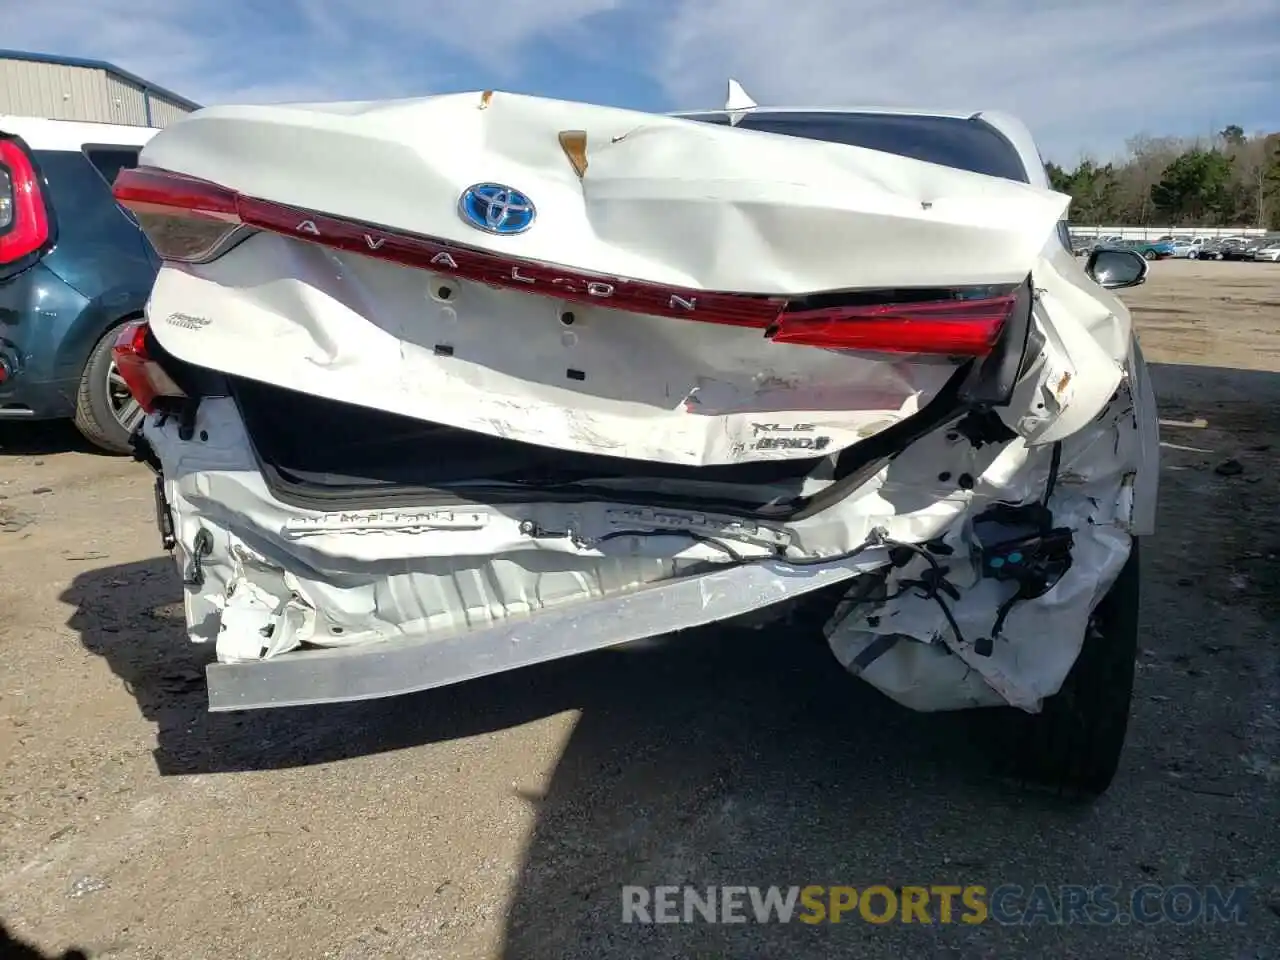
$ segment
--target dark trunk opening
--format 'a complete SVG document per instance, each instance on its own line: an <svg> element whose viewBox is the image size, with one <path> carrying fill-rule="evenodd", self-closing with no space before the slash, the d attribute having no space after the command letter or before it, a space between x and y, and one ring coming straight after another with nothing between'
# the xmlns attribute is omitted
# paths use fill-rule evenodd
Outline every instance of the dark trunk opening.
<svg viewBox="0 0 1280 960"><path fill-rule="evenodd" d="M386 501L387 496L424 502L483 496L487 500L560 499L600 499L592 493L592 482L609 485L598 491L608 499L632 499L641 491L647 503L667 499L660 491L648 496L646 485L668 491L685 483L710 495L695 497L705 510L724 499L737 512L800 496L802 484L827 458L692 467L574 452L511 440L339 402L244 379L230 378L231 390L264 471L275 492L294 500L324 500L328 505ZM627 496L620 497L618 483L626 481ZM772 496L760 497L761 488L772 489ZM732 494L732 487L742 487L741 495Z"/></svg>
<svg viewBox="0 0 1280 960"><path fill-rule="evenodd" d="M268 486L279 500L315 510L362 509L474 502L619 502L775 520L798 519L824 510L854 490L912 442L960 416L969 406L960 393L972 366L967 364L929 404L912 416L835 456L721 466L691 467L579 453L508 440L335 401L240 378L227 378Z"/></svg>

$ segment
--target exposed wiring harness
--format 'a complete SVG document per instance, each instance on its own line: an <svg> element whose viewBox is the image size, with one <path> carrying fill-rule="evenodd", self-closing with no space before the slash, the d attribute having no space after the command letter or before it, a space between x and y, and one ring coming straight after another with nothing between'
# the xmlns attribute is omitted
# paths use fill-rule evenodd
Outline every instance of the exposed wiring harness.
<svg viewBox="0 0 1280 960"><path fill-rule="evenodd" d="M877 528L872 535L879 534L879 545L889 547L891 564L896 567L903 567L914 556L923 557L929 567L919 579L903 579L899 590L885 599L894 599L912 589L919 589L918 597L937 603L959 646L965 646L965 638L943 594L958 602L960 598L959 590L947 579L948 568L943 566L927 545L921 545L892 540L883 535L883 531ZM982 653L975 643L976 652Z"/></svg>
<svg viewBox="0 0 1280 960"><path fill-rule="evenodd" d="M950 554L952 549L937 541L922 545L890 539L884 527L873 528L862 544L841 553L819 557L788 558L785 547L774 547L770 554L746 557L723 539L687 529L653 530L638 529L618 530L586 542L571 531L548 531L526 520L521 530L533 537L569 538L583 546L595 545L619 538L671 536L682 537L722 552L735 566L775 560L796 567L826 565L852 559L874 549L887 549L891 566L901 569L915 557L922 557L928 566L919 578L902 578L897 591L884 598L889 601L916 589L916 597L937 603L958 646L969 646L946 598L958 603L961 593L948 578L949 569L936 556ZM1071 531L1052 528L1052 514L1047 505L1055 489L1061 461L1061 444L1053 444L1047 487L1041 501L1030 506L1033 529L1011 540L982 547L982 577L1018 582L1017 592L1000 605L990 635L975 638L971 647L978 656L991 656L1005 620L1017 602L1042 595L1070 566ZM1025 513L1030 508L999 504L987 512L992 520L1022 527L1029 518L1011 515Z"/></svg>
<svg viewBox="0 0 1280 960"><path fill-rule="evenodd" d="M1062 443L1052 445L1049 474L1042 499L1032 507L1038 530L1013 542L993 545L991 557L983 549L982 576L1018 582L1018 590L999 607L990 635L976 638L971 647L978 656L991 656L1007 615L1019 601L1040 596L1070 567L1071 534L1067 528L1052 529L1052 514L1048 506L1055 489L1061 467ZM687 530L620 530L592 540L596 544L623 537L681 536L724 553L734 565L776 560L795 567L825 565L852 559L874 549L887 549L892 567L903 568L915 556L922 557L929 566L919 578L899 580L900 589L884 598L889 601L916 589L918 598L936 602L960 648L968 644L946 598L959 602L960 593L947 577L949 570L935 554L948 555L952 549L937 541L921 545L891 539L884 528L876 526L859 546L838 554L800 559L787 557L785 547L776 547L770 556L745 557L720 538ZM1008 551L1010 546L1026 549L1034 558L1029 567L1017 570L1008 561L1022 554ZM532 535L576 537L572 534L539 530L530 523L525 531ZM1003 508L1021 512L1028 508L1001 504L989 511L998 518Z"/></svg>

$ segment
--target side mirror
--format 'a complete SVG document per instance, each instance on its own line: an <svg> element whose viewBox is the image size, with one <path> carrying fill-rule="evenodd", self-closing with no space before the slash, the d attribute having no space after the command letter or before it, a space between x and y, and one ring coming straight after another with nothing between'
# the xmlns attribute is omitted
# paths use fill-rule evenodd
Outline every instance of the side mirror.
<svg viewBox="0 0 1280 960"><path fill-rule="evenodd" d="M1141 254L1133 250L1119 249L1098 249L1091 252L1085 267L1086 273L1096 282L1106 289L1116 289L1133 287L1144 283L1149 269L1149 264Z"/></svg>

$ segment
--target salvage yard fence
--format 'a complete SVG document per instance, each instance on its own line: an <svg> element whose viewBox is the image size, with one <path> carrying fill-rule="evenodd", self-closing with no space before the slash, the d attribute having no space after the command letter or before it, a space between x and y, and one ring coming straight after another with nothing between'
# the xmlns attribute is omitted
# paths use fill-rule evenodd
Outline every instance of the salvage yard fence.
<svg viewBox="0 0 1280 960"><path fill-rule="evenodd" d="M1232 236L1257 237L1267 236L1267 230L1255 227L1181 227L1159 226L1087 225L1073 223L1068 225L1072 237L1083 238L1106 236L1119 236L1126 240L1152 241L1167 236L1178 238L1216 238Z"/></svg>

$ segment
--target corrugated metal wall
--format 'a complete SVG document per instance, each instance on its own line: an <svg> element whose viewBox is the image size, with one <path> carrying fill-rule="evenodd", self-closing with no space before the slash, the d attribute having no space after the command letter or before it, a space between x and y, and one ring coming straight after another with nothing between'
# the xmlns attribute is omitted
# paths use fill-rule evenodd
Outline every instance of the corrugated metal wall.
<svg viewBox="0 0 1280 960"><path fill-rule="evenodd" d="M24 60L0 59L0 113L47 118L144 126L148 125L146 95L138 85L101 70ZM186 110L173 103L151 95L151 126L163 126L186 114Z"/></svg>
<svg viewBox="0 0 1280 960"><path fill-rule="evenodd" d="M105 106L107 115L111 118L110 122L138 126L147 126L147 110L145 93L139 86L101 71L96 71L102 76L106 95Z"/></svg>
<svg viewBox="0 0 1280 960"><path fill-rule="evenodd" d="M153 94L151 94L151 107L152 127L163 127L188 115L190 111L186 108Z"/></svg>

